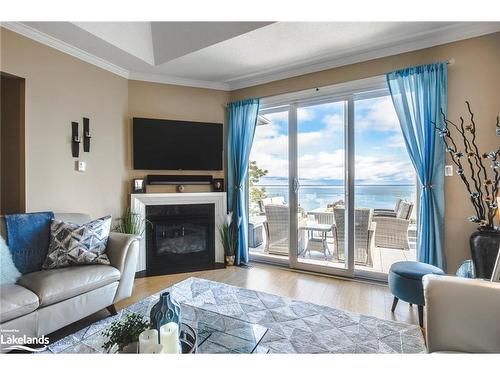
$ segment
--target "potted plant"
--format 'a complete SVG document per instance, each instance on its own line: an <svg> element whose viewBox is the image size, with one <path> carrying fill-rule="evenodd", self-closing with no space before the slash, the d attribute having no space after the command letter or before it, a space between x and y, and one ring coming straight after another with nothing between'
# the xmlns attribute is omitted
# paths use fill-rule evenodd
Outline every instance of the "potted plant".
<svg viewBox="0 0 500 375"><path fill-rule="evenodd" d="M148 220L142 217L142 215L135 213L128 207L124 215L117 219L117 225L112 229L116 232L136 235L140 237L143 235L147 225L151 223Z"/></svg>
<svg viewBox="0 0 500 375"><path fill-rule="evenodd" d="M118 320L112 323L110 327L103 332L103 335L109 339L101 346L108 352L129 353L137 353L139 335L145 330L149 329L149 323L145 317L135 313L130 313L122 320Z"/></svg>
<svg viewBox="0 0 500 375"><path fill-rule="evenodd" d="M473 113L468 102L466 101L467 108L469 113L469 119L465 121L462 116L459 123L455 123L448 119L442 111L443 124L441 128L434 125L445 143L446 149L456 167L456 171L467 189L470 201L476 214L468 216L468 220L478 224L478 230L471 235L470 240L471 254L474 265L476 278L490 278L500 245L500 227L493 225L498 207L497 198L499 194L500 168L500 147L496 150L485 152L480 152L476 140L476 126ZM496 124L496 136L500 136L500 121L497 115ZM460 143L454 139L458 136Z"/></svg>
<svg viewBox="0 0 500 375"><path fill-rule="evenodd" d="M223 224L219 226L219 232L222 244L225 252L226 264L230 266L234 265L235 256L235 252L238 244L238 227L233 219L233 213L228 213Z"/></svg>

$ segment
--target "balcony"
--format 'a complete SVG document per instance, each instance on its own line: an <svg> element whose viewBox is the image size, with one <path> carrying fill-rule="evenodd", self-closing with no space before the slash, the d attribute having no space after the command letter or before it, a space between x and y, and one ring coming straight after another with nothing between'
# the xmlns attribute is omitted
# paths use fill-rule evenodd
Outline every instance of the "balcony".
<svg viewBox="0 0 500 375"><path fill-rule="evenodd" d="M369 185L355 188L357 206L355 212L355 269L387 274L391 265L397 261L416 260L416 226L414 205L416 189L414 185L399 186L398 189L381 185ZM339 232L344 230L343 221L344 213L343 202L331 195L340 186L322 186L318 187L301 187L302 195L299 191L298 234L299 246L298 262L340 268L344 268L344 244L343 235ZM259 185L265 188L267 198L260 202L250 202L251 209L249 235L249 252L256 259L280 262L287 261L289 248L288 242L290 237L288 231L287 186ZM406 206L402 205L398 212L394 212L398 202L406 202ZM266 212L265 207L268 203L275 212Z"/></svg>

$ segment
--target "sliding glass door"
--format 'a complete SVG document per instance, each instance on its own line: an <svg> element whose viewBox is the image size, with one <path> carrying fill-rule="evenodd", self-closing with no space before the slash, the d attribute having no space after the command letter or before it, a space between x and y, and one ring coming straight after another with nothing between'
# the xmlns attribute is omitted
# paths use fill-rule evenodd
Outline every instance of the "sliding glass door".
<svg viewBox="0 0 500 375"><path fill-rule="evenodd" d="M291 202L295 209L296 222L293 231L296 235L297 250L293 252L291 262L293 267L308 270L347 275L353 274L349 268L346 241L347 232L345 223L347 195L346 173L347 157L346 148L347 110L348 100L340 100L315 102L291 108L296 112L296 127L290 148L293 154L290 158L295 161L292 166L290 174L294 183Z"/></svg>
<svg viewBox="0 0 500 375"><path fill-rule="evenodd" d="M351 277L358 276L376 279L386 279L389 266L396 261L415 259L416 198L415 175L406 151L396 115L384 80L379 79L374 83L346 86L328 93L318 94L318 90L300 95L275 105L265 105L260 114L250 161L249 180L250 194L249 198L250 212L249 247L251 259L286 264L293 268Z"/></svg>

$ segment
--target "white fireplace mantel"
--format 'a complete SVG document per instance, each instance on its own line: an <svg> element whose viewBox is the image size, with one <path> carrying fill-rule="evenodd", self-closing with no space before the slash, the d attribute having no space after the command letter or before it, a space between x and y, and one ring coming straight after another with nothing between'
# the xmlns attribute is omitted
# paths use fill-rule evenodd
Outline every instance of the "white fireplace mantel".
<svg viewBox="0 0 500 375"><path fill-rule="evenodd" d="M227 211L226 206L226 193L222 192L208 192L204 193L161 193L131 194L131 210L135 213L140 214L143 219L146 215L146 206L155 205L168 205L191 204L214 204L215 210L215 261L217 263L224 263L224 250L222 246L217 228L224 222ZM137 272L146 270L146 246L145 235L143 235L140 241L140 247L139 258L137 268Z"/></svg>

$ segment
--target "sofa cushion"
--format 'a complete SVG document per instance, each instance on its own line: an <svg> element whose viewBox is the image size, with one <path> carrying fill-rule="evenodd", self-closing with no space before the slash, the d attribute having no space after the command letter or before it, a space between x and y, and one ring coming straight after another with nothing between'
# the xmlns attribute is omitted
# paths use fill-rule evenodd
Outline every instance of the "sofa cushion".
<svg viewBox="0 0 500 375"><path fill-rule="evenodd" d="M111 216L106 216L81 225L57 220L53 220L51 225L50 244L46 260L43 265L43 269L49 269L66 267L75 265L90 264L110 265L109 260L105 252L111 225Z"/></svg>
<svg viewBox="0 0 500 375"><path fill-rule="evenodd" d="M0 323L8 321L27 314L37 309L39 305L39 300L36 294L29 290L19 285L13 284L0 285Z"/></svg>
<svg viewBox="0 0 500 375"><path fill-rule="evenodd" d="M18 280L18 284L23 286L34 292L38 297L40 302L40 306L46 306L74 297L117 281L120 279L120 272L115 268L111 266L101 265L86 265L66 268L48 270L44 270L24 275Z"/></svg>

